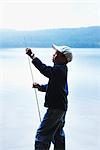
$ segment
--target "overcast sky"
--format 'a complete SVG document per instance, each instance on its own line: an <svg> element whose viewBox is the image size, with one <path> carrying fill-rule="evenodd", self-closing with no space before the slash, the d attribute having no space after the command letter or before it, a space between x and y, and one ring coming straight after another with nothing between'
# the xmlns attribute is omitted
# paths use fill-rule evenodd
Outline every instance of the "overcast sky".
<svg viewBox="0 0 100 150"><path fill-rule="evenodd" d="M0 0L0 28L7 28L21 30L33 30L38 29L55 28L59 28L76 27L80 27L93 26L100 25L100 4L99 0L74 0L70 1L60 0L47 0L45 1L41 0L34 1L36 0L16 0L14 1Z"/></svg>

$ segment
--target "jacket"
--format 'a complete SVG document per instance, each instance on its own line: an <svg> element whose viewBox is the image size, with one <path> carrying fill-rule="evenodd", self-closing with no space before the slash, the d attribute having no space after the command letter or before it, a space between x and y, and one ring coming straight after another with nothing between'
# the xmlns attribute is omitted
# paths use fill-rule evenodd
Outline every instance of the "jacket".
<svg viewBox="0 0 100 150"><path fill-rule="evenodd" d="M67 108L68 102L67 98L68 92L67 75L68 69L66 65L67 64L54 64L53 68L52 66L48 66L42 63L38 58L34 58L32 61L32 62L37 69L45 76L48 78L49 78L48 85L42 85L41 87L41 91L46 91L45 100L44 106L51 109L56 109L65 110L66 112Z"/></svg>

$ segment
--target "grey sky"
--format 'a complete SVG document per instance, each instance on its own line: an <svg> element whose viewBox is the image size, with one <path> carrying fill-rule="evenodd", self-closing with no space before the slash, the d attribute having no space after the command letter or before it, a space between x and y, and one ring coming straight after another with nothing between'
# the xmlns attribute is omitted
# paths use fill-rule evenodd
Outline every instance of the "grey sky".
<svg viewBox="0 0 100 150"><path fill-rule="evenodd" d="M11 28L21 30L30 30L48 28L55 28L78 27L93 26L100 25L100 7L99 9L100 4L98 0L83 0L85 1L81 0L66 1L65 3L65 0L49 0L45 1L41 0L41 3L40 0L34 1L36 0L18 0L12 1L0 0L0 28Z"/></svg>

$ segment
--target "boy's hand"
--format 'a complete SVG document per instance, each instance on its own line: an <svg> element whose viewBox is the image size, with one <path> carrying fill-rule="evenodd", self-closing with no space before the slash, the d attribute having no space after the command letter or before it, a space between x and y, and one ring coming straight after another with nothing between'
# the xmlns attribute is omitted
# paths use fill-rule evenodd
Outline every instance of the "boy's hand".
<svg viewBox="0 0 100 150"><path fill-rule="evenodd" d="M33 54L31 49L30 48L26 48L26 54L32 58L34 57L34 54Z"/></svg>
<svg viewBox="0 0 100 150"><path fill-rule="evenodd" d="M41 86L37 83L33 83L32 88L36 88L39 89L40 87Z"/></svg>

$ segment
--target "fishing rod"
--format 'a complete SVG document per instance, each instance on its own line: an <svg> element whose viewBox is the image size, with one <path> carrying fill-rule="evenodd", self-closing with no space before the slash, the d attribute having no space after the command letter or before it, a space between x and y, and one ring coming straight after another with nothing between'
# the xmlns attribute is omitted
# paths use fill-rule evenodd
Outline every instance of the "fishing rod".
<svg viewBox="0 0 100 150"><path fill-rule="evenodd" d="M39 117L40 123L41 121L41 115L39 105L37 93L35 87L34 89L35 97L37 105L37 106ZM35 83L34 80L34 78L31 65L29 57L26 58L28 58L28 62L29 66L32 79L33 83ZM25 47L27 47L25 38L24 36L24 41Z"/></svg>

